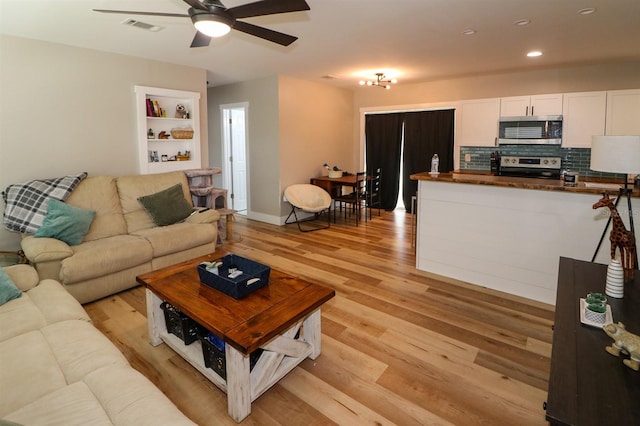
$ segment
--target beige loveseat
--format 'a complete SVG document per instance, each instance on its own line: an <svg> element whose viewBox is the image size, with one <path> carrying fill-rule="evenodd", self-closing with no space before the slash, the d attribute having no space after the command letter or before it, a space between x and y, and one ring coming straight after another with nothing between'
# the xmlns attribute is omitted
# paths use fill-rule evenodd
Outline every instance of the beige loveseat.
<svg viewBox="0 0 640 426"><path fill-rule="evenodd" d="M16 265L3 269L23 295L0 306L0 424L39 425L79 425L158 426L195 425L177 409L173 403L144 376L132 368L124 357L110 341L92 325L81 305L56 280L39 280L37 273L30 265Z"/></svg>
<svg viewBox="0 0 640 426"><path fill-rule="evenodd" d="M22 239L21 246L30 263L34 265L41 279L56 279L81 303L86 303L135 286L137 275L209 253L214 251L218 234L217 223L219 215L214 209L193 214L184 221L166 226L156 226L150 216L139 201L139 197L157 193L179 183L182 187L184 198L192 205L187 178L182 171L157 174L114 177L110 176L86 177L73 191L67 200L66 204L97 212L81 245L70 246L58 239L27 236Z"/></svg>

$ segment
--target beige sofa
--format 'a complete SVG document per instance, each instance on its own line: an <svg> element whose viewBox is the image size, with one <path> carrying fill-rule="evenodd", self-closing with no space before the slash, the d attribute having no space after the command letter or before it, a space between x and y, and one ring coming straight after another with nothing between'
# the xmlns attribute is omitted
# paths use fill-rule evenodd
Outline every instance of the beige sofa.
<svg viewBox="0 0 640 426"><path fill-rule="evenodd" d="M125 358L109 340L93 326L81 305L55 280L39 280L37 273L30 265L15 265L4 269L18 289L23 292L21 296L0 306L0 424L39 425L119 425L126 426L193 425L157 387L130 366Z"/></svg>
<svg viewBox="0 0 640 426"><path fill-rule="evenodd" d="M209 253L214 251L218 234L217 223L220 215L214 210L193 214L183 222L165 226L156 226L150 216L137 199L142 196L154 194L178 183L182 185L184 196L188 203L192 203L186 176L182 171L157 174L114 177L110 176L87 177L73 191L67 200L67 204L97 212L82 243L72 247L57 239L26 236L21 241L22 249L31 264L35 266L41 279L56 279L81 303L86 303L135 286L137 275Z"/></svg>

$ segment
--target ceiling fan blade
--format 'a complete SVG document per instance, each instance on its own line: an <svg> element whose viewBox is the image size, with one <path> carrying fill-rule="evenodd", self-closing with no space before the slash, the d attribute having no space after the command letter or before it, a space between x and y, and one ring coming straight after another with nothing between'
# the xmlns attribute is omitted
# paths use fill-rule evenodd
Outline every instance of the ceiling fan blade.
<svg viewBox="0 0 640 426"><path fill-rule="evenodd" d="M198 31L196 31L196 33L192 42L190 46L191 48L198 47L204 47L209 46L211 39L210 37Z"/></svg>
<svg viewBox="0 0 640 426"><path fill-rule="evenodd" d="M244 22L236 21L233 27L233 29L258 37L287 47L289 45L299 38L275 31L269 29Z"/></svg>
<svg viewBox="0 0 640 426"><path fill-rule="evenodd" d="M97 9L93 9L93 11L102 13L123 14L129 14L142 15L155 16L178 17L189 17L188 14L164 13L145 12L135 11L129 11L111 10Z"/></svg>
<svg viewBox="0 0 640 426"><path fill-rule="evenodd" d="M187 4L195 9L203 10L208 11L208 8L198 0L182 0Z"/></svg>
<svg viewBox="0 0 640 426"><path fill-rule="evenodd" d="M250 3L227 9L227 12L236 19L243 18L291 12L310 10L309 6L305 0L264 0Z"/></svg>

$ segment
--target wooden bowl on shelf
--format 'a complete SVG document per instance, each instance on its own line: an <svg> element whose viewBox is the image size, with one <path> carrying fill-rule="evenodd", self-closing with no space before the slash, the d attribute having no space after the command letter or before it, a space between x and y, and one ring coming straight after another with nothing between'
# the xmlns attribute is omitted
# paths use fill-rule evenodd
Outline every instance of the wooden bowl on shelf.
<svg viewBox="0 0 640 426"><path fill-rule="evenodd" d="M174 139L192 139L194 134L194 130L175 129L171 130L171 134Z"/></svg>

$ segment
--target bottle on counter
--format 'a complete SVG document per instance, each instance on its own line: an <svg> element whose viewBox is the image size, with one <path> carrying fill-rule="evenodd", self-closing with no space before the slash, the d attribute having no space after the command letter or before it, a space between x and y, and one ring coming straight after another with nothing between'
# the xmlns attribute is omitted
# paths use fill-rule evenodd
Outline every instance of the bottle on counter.
<svg viewBox="0 0 640 426"><path fill-rule="evenodd" d="M434 174L435 175L439 174L439 159L438 154L434 154L431 160L431 169L430 174Z"/></svg>

